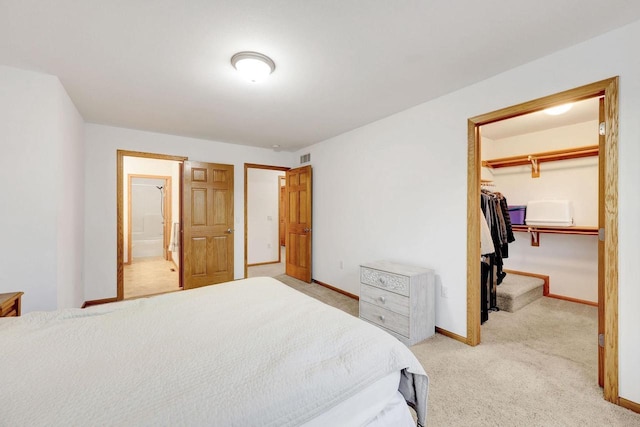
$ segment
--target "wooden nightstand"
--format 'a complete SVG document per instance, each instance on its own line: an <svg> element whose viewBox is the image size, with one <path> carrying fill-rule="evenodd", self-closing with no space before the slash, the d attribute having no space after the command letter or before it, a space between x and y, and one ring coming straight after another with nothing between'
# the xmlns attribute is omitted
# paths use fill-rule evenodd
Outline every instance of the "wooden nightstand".
<svg viewBox="0 0 640 427"><path fill-rule="evenodd" d="M21 312L21 297L23 294L23 292L14 292L10 293L4 293L0 294L0 317L15 317L20 316Z"/></svg>

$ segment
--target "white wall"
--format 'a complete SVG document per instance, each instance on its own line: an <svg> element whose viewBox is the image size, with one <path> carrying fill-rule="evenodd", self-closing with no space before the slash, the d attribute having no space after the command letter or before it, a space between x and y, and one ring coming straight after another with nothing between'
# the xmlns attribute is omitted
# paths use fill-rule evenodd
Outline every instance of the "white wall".
<svg viewBox="0 0 640 427"><path fill-rule="evenodd" d="M117 149L181 156L186 156L191 160L234 165L234 214L235 218L234 245L235 279L244 277L244 162L277 166L289 166L294 159L291 153L184 137L92 124L86 124L85 129L86 138L85 157L86 190L85 209L85 245L87 249L85 256L85 300L92 300L116 297L116 153Z"/></svg>
<svg viewBox="0 0 640 427"><path fill-rule="evenodd" d="M83 229L83 121L56 76L31 72L0 66L0 136L3 142L3 154L0 160L0 172L4 185L0 223L4 224L0 249L0 292L25 291L22 301L24 312L79 306L83 300L82 271Z"/></svg>
<svg viewBox="0 0 640 427"><path fill-rule="evenodd" d="M279 258L279 208L280 188L279 177L284 175L283 171L249 168L247 172L247 190L248 254L247 260L248 264L255 264L271 262L277 262Z"/></svg>
<svg viewBox="0 0 640 427"><path fill-rule="evenodd" d="M358 294L358 264L377 259L389 259L433 268L437 274L436 326L466 337L466 232L467 118L611 77L620 75L619 172L619 337L620 396L640 403L640 328L640 289L635 278L640 277L640 220L640 200L638 196L640 145L640 60L635 47L640 37L640 21L631 25L506 72L453 93L304 149L297 154L310 152L314 169L314 214L313 278ZM441 297L440 286L448 287L449 298ZM608 52L603 56L594 56L594 52Z"/></svg>
<svg viewBox="0 0 640 427"><path fill-rule="evenodd" d="M529 233L515 232L516 241L509 245L509 257L504 260L505 268L534 273L548 275L550 282L550 293L592 302L598 302L598 236L558 235L540 234L540 246L531 246ZM531 178L531 165L493 169L494 190L502 193L507 199L509 205L526 205L529 200L549 200L564 199L572 201L574 224L582 226L598 226L598 156L540 164L540 178ZM483 160L593 145L598 145L598 120L495 140L482 140L481 148Z"/></svg>
<svg viewBox="0 0 640 427"><path fill-rule="evenodd" d="M132 174L162 176L167 176L171 177L171 202L172 206L171 213L171 222L179 222L179 207L180 187L179 162L166 160L125 156L123 160L123 181L122 185L123 191L123 206L124 210L123 215L124 251L123 258L125 263L129 260L128 247L128 231L129 227L128 220L128 175ZM179 254L173 254L173 259L179 266Z"/></svg>

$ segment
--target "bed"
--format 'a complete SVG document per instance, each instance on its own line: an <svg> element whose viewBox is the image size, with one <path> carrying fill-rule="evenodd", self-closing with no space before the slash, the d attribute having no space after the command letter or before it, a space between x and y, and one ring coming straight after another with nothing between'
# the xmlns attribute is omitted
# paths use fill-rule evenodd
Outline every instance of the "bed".
<svg viewBox="0 0 640 427"><path fill-rule="evenodd" d="M406 404L415 408L418 426L425 425L428 381L423 368L407 347L380 329L303 294L271 278L252 278L197 289L87 308L32 313L0 321L0 362L2 425L18 425L219 426L391 426L416 425Z"/></svg>

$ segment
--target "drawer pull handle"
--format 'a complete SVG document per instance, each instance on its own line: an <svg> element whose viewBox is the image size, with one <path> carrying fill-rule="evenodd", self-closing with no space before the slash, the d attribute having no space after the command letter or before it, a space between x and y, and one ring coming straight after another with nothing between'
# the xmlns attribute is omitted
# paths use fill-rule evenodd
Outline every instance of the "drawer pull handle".
<svg viewBox="0 0 640 427"><path fill-rule="evenodd" d="M386 298L384 296L380 296L379 298L380 302L384 304L386 302Z"/></svg>
<svg viewBox="0 0 640 427"><path fill-rule="evenodd" d="M384 315L380 315L379 317L380 321L384 322L385 321L385 317Z"/></svg>

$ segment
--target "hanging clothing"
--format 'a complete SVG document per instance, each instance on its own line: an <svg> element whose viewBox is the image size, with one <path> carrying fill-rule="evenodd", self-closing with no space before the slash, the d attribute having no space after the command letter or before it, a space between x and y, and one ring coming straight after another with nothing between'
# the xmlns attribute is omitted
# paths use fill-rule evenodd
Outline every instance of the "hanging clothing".
<svg viewBox="0 0 640 427"><path fill-rule="evenodd" d="M483 255L481 265L481 324L488 320L488 311L497 310L497 287L502 281L506 275L503 270L503 259L508 257L508 243L515 241L508 210L508 205L505 197L500 193L481 190L481 255Z"/></svg>
<svg viewBox="0 0 640 427"><path fill-rule="evenodd" d="M490 230L495 250L497 271L497 284L499 285L507 274L502 271L503 263L503 259L508 257L508 243L515 241L511 223L508 211L508 206L506 198L500 193L486 190L481 190L481 208Z"/></svg>

